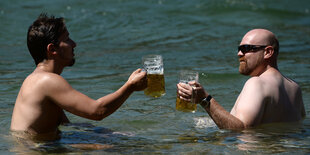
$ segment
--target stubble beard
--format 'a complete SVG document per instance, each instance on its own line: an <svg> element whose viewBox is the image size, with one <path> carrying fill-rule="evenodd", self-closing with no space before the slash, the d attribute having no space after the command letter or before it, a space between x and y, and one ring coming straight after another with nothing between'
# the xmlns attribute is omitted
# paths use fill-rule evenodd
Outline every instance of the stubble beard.
<svg viewBox="0 0 310 155"><path fill-rule="evenodd" d="M239 70L240 74L247 75L251 75L249 74L253 71L249 69L246 62L240 62L239 66Z"/></svg>
<svg viewBox="0 0 310 155"><path fill-rule="evenodd" d="M74 57L71 61L71 62L68 66L70 67L74 65L75 64L75 60Z"/></svg>

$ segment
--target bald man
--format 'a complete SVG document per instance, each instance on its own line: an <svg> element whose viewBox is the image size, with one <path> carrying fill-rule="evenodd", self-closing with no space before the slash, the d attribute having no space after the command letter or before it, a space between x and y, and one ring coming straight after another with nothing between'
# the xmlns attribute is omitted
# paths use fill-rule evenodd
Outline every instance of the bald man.
<svg viewBox="0 0 310 155"><path fill-rule="evenodd" d="M217 125L219 128L234 129L247 128L256 126L262 124L278 122L292 122L302 120L305 116L305 111L303 102L301 89L297 83L281 74L277 66L277 58L279 51L279 44L275 35L270 31L263 29L254 29L245 34L238 48L239 63L239 72L244 75L248 75L252 77L247 80L230 113L223 108L199 83L189 83L195 86L193 91L191 86L181 83L177 84L178 92L182 100L190 101L192 93L196 95L196 103L200 103Z"/></svg>

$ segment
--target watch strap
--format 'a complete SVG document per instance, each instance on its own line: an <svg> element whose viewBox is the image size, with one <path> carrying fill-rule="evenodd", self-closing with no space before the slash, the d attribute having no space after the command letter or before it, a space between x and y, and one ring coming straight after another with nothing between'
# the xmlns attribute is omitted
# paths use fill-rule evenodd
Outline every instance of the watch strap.
<svg viewBox="0 0 310 155"><path fill-rule="evenodd" d="M210 102L212 98L212 97L213 96L209 95L201 101L200 105L205 108L210 106Z"/></svg>

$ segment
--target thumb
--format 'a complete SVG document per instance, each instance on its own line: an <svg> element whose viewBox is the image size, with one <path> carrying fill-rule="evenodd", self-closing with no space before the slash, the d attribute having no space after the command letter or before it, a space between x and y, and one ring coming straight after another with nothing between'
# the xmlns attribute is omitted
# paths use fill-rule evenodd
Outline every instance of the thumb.
<svg viewBox="0 0 310 155"><path fill-rule="evenodd" d="M140 68L138 68L135 72L139 73L140 72L143 70Z"/></svg>
<svg viewBox="0 0 310 155"><path fill-rule="evenodd" d="M195 81L191 81L187 83L192 86L199 87L201 85L197 82Z"/></svg>

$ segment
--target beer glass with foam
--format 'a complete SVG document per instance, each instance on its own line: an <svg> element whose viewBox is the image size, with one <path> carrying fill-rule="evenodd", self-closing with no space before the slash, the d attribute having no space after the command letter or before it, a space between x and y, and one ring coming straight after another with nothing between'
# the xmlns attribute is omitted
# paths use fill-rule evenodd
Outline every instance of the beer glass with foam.
<svg viewBox="0 0 310 155"><path fill-rule="evenodd" d="M144 90L144 94L153 97L159 97L164 95L165 93L165 86L164 73L163 60L161 55L147 55L142 58L144 68L147 72L147 78L148 80L147 85L148 85L146 89Z"/></svg>
<svg viewBox="0 0 310 155"><path fill-rule="evenodd" d="M194 97L195 95L193 90L192 95L191 103L190 101L186 101L181 99L180 98L177 92L176 105L176 109L180 111L187 112L195 112L197 108L197 104L194 103ZM180 75L179 82L182 83L188 84L188 82L193 81L198 82L199 77L198 72L190 70L182 70L180 73Z"/></svg>

